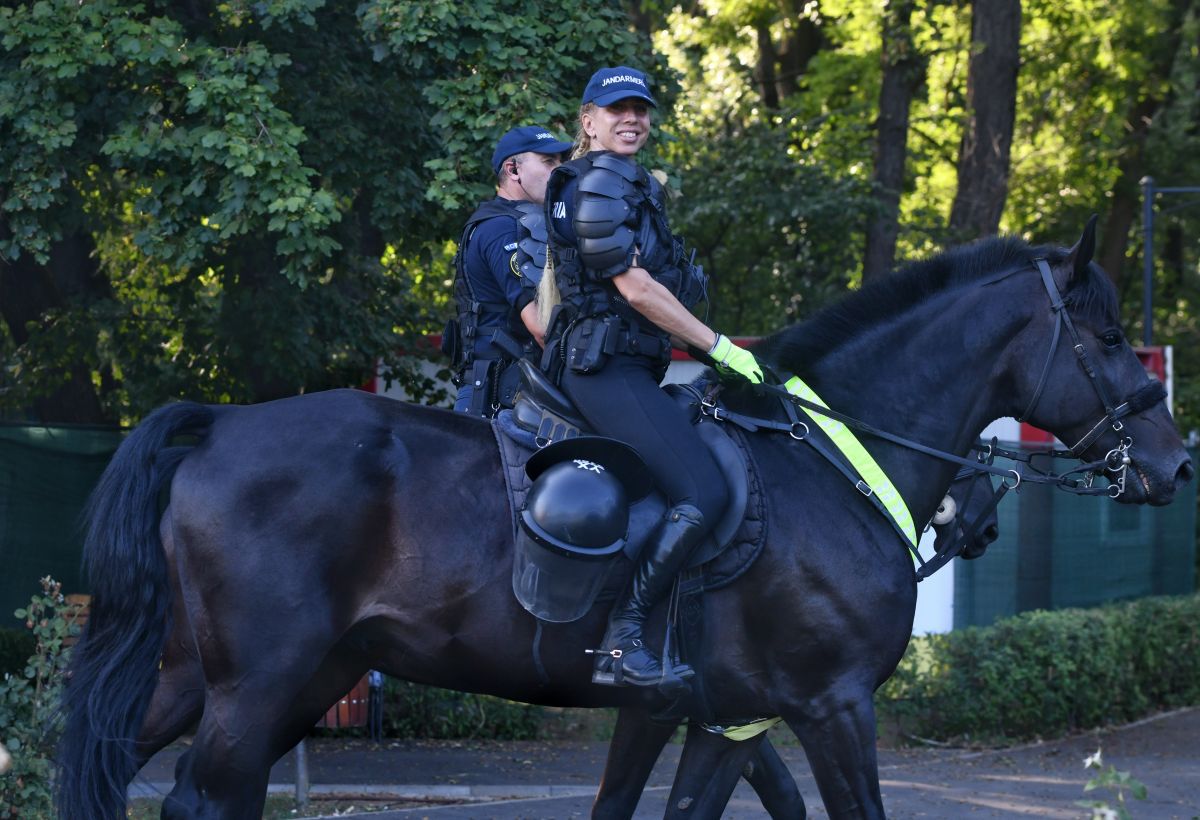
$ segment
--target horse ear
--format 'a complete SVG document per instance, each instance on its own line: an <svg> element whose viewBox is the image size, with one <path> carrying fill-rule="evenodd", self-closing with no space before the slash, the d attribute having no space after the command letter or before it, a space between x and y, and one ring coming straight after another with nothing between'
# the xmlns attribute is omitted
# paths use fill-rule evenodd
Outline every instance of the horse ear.
<svg viewBox="0 0 1200 820"><path fill-rule="evenodd" d="M1094 255L1096 226L1098 218L1097 214L1092 214L1088 221L1080 238L1070 251L1068 259L1071 272L1070 280L1074 281L1084 274Z"/></svg>

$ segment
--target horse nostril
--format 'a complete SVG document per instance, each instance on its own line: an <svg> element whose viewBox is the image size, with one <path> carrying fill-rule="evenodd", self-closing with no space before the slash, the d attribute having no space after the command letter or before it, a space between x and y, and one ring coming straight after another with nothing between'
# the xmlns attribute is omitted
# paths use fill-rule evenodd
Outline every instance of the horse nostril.
<svg viewBox="0 0 1200 820"><path fill-rule="evenodd" d="M1194 476L1194 469L1191 460L1187 458L1180 466L1176 474L1176 485L1178 486L1189 482Z"/></svg>
<svg viewBox="0 0 1200 820"><path fill-rule="evenodd" d="M994 524L986 526L983 532L983 538L988 544L995 542L999 536L998 526Z"/></svg>

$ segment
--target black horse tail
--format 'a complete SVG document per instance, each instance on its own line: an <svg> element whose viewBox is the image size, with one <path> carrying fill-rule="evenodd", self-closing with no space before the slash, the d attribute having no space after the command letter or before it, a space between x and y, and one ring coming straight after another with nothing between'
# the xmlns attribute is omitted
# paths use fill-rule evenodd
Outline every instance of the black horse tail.
<svg viewBox="0 0 1200 820"><path fill-rule="evenodd" d="M93 595L85 633L74 650L62 703L67 716L58 756L58 813L62 818L124 818L127 789L139 766L134 746L157 681L159 660L170 625L171 602L167 563L159 536L159 493L191 447L169 445L179 435L204 435L213 422L213 409L194 403L177 403L155 410L123 441L92 494L87 509L88 526L84 548L84 566Z"/></svg>

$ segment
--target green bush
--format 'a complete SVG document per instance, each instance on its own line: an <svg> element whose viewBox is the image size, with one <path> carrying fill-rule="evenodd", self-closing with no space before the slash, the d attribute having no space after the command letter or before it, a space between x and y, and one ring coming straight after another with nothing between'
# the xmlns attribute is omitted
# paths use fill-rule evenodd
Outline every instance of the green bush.
<svg viewBox="0 0 1200 820"><path fill-rule="evenodd" d="M0 627L0 680L5 674L21 675L36 649L36 640L30 631Z"/></svg>
<svg viewBox="0 0 1200 820"><path fill-rule="evenodd" d="M54 747L61 727L59 703L69 652L64 645L65 639L78 633L73 614L60 591L60 584L48 577L42 579L43 593L32 598L29 608L16 610L16 616L25 620L34 642L34 648L18 672L4 675L0 680L0 740L13 756L13 769L0 777L0 818L53 817L52 795Z"/></svg>
<svg viewBox="0 0 1200 820"><path fill-rule="evenodd" d="M881 721L907 735L944 741L998 743L1049 736L1138 718L1158 709L1200 704L1200 642L1195 625L1200 621L1200 596L1172 598L1151 598L1096 609L1027 612L985 628L971 628L914 639L894 676L877 692L876 703Z"/></svg>
<svg viewBox="0 0 1200 820"><path fill-rule="evenodd" d="M404 738L447 739L489 739L528 740L537 738L542 715L541 708L489 696L439 689L389 678L385 678L383 718L385 736Z"/></svg>

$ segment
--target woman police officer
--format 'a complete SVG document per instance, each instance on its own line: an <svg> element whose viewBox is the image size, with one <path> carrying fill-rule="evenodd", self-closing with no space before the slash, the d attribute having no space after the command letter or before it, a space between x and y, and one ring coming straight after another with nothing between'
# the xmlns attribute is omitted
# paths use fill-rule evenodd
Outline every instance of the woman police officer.
<svg viewBox="0 0 1200 820"><path fill-rule="evenodd" d="M657 686L675 677L642 642L642 627L654 604L666 596L694 548L717 522L728 500L723 475L681 408L658 386L669 362L671 342L706 352L723 372L735 372L757 384L763 377L753 355L707 327L688 310L704 296L706 278L684 255L682 242L672 235L665 215L665 192L660 183L633 160L649 136L650 109L656 105L643 72L623 66L596 71L583 93L578 140L571 160L552 173L545 202L554 276L544 276L539 300L545 305L558 302L547 338L546 370L559 373L560 386L598 433L627 442L639 451L669 504L659 532L645 550L630 583L612 611L594 675L595 682Z"/></svg>

